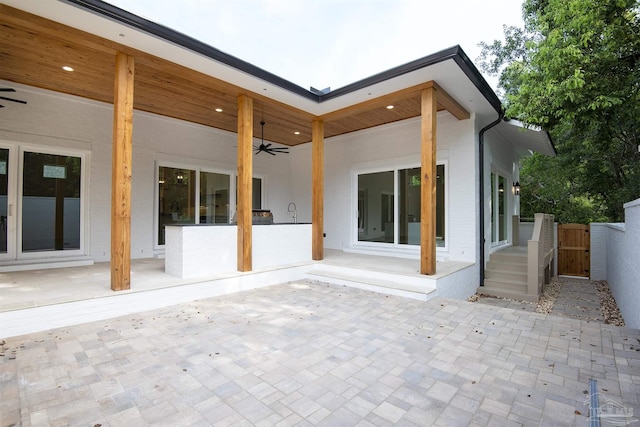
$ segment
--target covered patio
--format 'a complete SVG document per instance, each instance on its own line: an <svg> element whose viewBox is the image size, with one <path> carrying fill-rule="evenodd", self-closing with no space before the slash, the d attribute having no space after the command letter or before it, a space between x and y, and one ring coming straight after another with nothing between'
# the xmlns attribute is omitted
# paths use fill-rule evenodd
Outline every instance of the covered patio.
<svg viewBox="0 0 640 427"><path fill-rule="evenodd" d="M137 172L131 155L137 148L133 141L134 111L154 114L237 134L237 272L252 272L252 237L251 228L253 153L254 136L260 135L262 121L269 124L268 140L290 147L311 143L312 155L307 168L312 171L311 203L307 208L312 224L312 260L323 260L325 226L324 185L325 178L324 139L418 117L421 123L420 146L422 171L421 198L420 273L436 275L435 188L438 114L446 111L459 122L471 118L470 107L479 108L476 114L495 115L499 102L485 81L474 81L474 67L458 46L330 93L317 93L295 86L281 78L174 31L99 1L26 5L8 0L8 5L0 5L3 26L7 35L2 41L6 56L0 67L0 79L113 105L109 257L111 290L119 291L131 289L132 260L142 256L132 253L132 221L136 220L132 207L132 178ZM22 256L20 243L9 242L8 265ZM86 235L77 253L87 256ZM68 71L61 71L62 58ZM448 79L446 88L437 83ZM87 258L106 257L92 253ZM391 104L394 108L380 115ZM155 242L155 252L162 243Z"/></svg>

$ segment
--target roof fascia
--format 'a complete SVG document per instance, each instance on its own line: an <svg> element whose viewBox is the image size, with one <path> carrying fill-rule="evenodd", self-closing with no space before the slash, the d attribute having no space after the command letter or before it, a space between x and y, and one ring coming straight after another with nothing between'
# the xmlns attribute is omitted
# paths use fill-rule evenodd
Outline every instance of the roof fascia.
<svg viewBox="0 0 640 427"><path fill-rule="evenodd" d="M396 67L327 93L320 96L320 101L326 101L396 77L451 59L453 59L459 67L498 113L501 111L502 105L499 99L475 66L458 44L449 48Z"/></svg>
<svg viewBox="0 0 640 427"><path fill-rule="evenodd" d="M480 93L499 114L502 109L502 105L499 99L475 66L459 45L454 46L377 74L324 94L316 94L276 75L170 28L138 16L100 0L59 0L66 3L71 4L133 28L137 29L226 65L309 100L320 103L346 95L368 87L447 60L452 58Z"/></svg>
<svg viewBox="0 0 640 427"><path fill-rule="evenodd" d="M61 0L83 8L120 23L137 29L197 53L241 71L310 100L318 102L319 100L317 95L291 82L241 59L228 54L189 36L162 25L136 15L100 0Z"/></svg>

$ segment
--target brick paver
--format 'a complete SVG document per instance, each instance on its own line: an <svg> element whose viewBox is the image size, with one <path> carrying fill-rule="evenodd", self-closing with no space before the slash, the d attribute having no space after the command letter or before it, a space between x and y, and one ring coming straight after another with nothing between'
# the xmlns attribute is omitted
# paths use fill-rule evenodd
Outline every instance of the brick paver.
<svg viewBox="0 0 640 427"><path fill-rule="evenodd" d="M602 394L640 414L640 331L591 322L444 299L423 302L321 283L300 281L124 317L7 339L0 357L0 424L118 426L141 425L410 425L585 425L588 416L587 391L589 378L596 378Z"/></svg>

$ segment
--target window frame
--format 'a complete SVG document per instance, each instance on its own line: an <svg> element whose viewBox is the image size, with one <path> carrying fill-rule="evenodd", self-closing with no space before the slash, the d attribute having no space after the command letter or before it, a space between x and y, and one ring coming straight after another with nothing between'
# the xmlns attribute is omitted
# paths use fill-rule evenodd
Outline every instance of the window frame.
<svg viewBox="0 0 640 427"><path fill-rule="evenodd" d="M189 162L174 161L166 159L159 159L155 161L154 170L154 192L153 221L153 247L155 251L161 251L165 249L165 244L159 244L159 238L158 234L159 228L159 173L161 167L176 168L195 172L194 201L195 202L194 211L197 214L200 210L200 173L203 172L229 176L229 221L232 218L236 210L237 202L236 198L237 180L237 171L199 165ZM265 209L265 200L267 181L266 177L261 174L253 174L252 180L258 179L261 183L260 199L261 209ZM194 224L200 224L200 216L196 214Z"/></svg>
<svg viewBox="0 0 640 427"><path fill-rule="evenodd" d="M396 252L406 252L419 255L420 251L420 244L399 243L399 230L400 226L399 213L399 171L407 169L420 168L420 164L415 162L399 162L391 165L379 164L375 166L354 168L352 172L352 190L351 194L352 206L352 221L350 221L351 237L351 247L355 249L370 250L388 250ZM359 176L366 174L384 173L385 172L393 172L393 187L394 243L366 241L359 240L360 222L358 207L360 193L368 195L366 189L363 193L359 188ZM447 159L437 160L436 165L444 167L444 183L443 187L444 193L443 199L444 219L444 245L435 247L437 252L447 252L449 248L450 235L449 230L449 163ZM361 221L365 224L369 221L364 216Z"/></svg>

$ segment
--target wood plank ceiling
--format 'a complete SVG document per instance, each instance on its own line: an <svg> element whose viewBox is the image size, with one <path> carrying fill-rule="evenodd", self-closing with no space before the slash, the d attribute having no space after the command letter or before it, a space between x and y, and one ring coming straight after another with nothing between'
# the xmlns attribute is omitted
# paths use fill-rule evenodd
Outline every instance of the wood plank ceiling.
<svg viewBox="0 0 640 427"><path fill-rule="evenodd" d="M73 95L113 104L115 55L118 50L136 57L134 109L175 118L237 133L237 96L243 93L254 98L254 137L260 137L260 120L265 120L265 140L293 146L311 141L313 115L188 68L96 36L4 5L0 5L0 79ZM325 122L325 138L419 116L421 85L407 90L326 115L322 118ZM460 107L441 90L444 97L438 106L439 110L447 109L459 118L469 117L466 111L456 111ZM64 65L74 67L74 73L61 70ZM384 108L390 104L396 106L391 110Z"/></svg>

